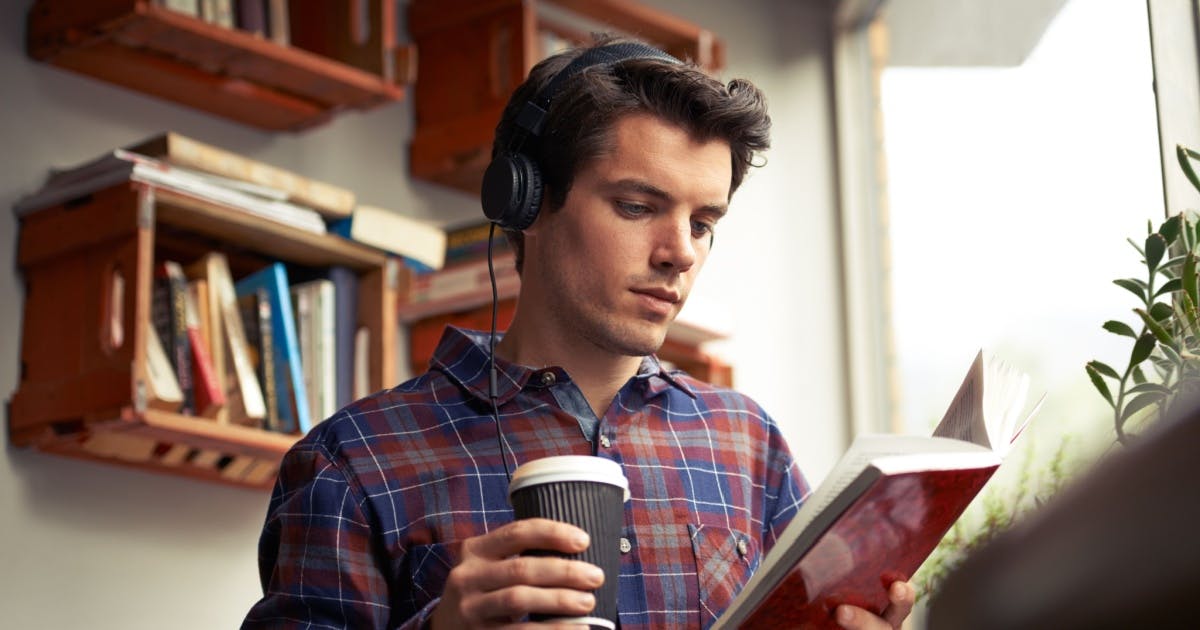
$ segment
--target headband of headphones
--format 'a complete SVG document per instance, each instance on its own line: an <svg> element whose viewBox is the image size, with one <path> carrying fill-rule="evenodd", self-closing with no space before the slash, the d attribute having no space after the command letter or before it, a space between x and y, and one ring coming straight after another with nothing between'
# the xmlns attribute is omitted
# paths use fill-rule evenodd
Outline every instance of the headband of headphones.
<svg viewBox="0 0 1200 630"><path fill-rule="evenodd" d="M654 47L638 42L624 42L600 46L587 50L554 75L548 83L531 99L524 104L515 121L516 126L529 135L538 136L542 131L550 104L568 80L590 67L600 65L610 65L633 59L654 59L676 64L681 63L678 59Z"/></svg>

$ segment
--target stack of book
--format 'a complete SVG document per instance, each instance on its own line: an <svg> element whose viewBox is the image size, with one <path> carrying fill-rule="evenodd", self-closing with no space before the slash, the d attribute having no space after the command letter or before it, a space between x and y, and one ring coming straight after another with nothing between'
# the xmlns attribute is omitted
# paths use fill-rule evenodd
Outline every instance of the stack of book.
<svg viewBox="0 0 1200 630"><path fill-rule="evenodd" d="M446 229L442 268L428 273L417 274L399 298L399 315L402 322L411 323L433 315L465 311L489 303L492 296L487 256L490 225L486 220ZM493 266L499 300L514 298L519 292L520 282L515 263L515 255L503 233L496 228L492 242Z"/></svg>

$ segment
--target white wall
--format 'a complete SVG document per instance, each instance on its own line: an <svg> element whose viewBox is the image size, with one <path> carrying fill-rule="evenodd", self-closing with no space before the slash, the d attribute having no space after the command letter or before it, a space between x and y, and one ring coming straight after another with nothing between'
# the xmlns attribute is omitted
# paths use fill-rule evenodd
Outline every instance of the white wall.
<svg viewBox="0 0 1200 630"><path fill-rule="evenodd" d="M821 477L842 447L844 417L835 260L825 22L823 4L768 0L746 2L659 0L652 2L717 30L727 40L729 75L754 77L771 98L776 129L769 165L748 179L721 234L698 293L732 306L737 339L723 349L734 359L738 382L778 418L810 476ZM234 628L257 595L256 545L268 495L18 450L7 444L0 456L0 604L6 628ZM48 167L75 164L108 150L169 129L357 190L362 201L445 222L475 216L477 202L462 195L408 179L405 152L413 124L409 100L365 114L346 114L324 127L297 135L265 133L30 61L22 52L26 2L0 2L0 107L0 140L0 209L37 187ZM23 288L15 266L16 223L7 211L0 211L0 239L7 257L0 272L0 397L7 398L16 387Z"/></svg>

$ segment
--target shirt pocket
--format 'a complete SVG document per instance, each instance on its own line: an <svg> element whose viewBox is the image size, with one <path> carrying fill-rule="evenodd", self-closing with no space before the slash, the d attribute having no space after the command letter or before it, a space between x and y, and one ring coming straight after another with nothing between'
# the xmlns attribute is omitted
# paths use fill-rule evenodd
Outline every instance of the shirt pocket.
<svg viewBox="0 0 1200 630"><path fill-rule="evenodd" d="M707 629L726 610L733 599L758 568L761 557L759 542L755 538L740 531L708 525L687 525L696 561L698 586L700 601L700 626Z"/></svg>
<svg viewBox="0 0 1200 630"><path fill-rule="evenodd" d="M413 545L407 553L401 568L402 573L397 581L399 588L398 596L408 609L407 614L414 614L442 594L449 572L458 563L461 542Z"/></svg>

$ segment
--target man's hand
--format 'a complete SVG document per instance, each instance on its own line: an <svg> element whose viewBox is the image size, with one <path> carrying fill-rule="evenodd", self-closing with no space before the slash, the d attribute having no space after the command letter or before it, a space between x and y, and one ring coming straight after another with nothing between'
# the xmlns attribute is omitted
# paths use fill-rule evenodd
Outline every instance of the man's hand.
<svg viewBox="0 0 1200 630"><path fill-rule="evenodd" d="M909 583L897 581L891 584L889 591L890 604L883 612L883 616L879 617L861 608L848 605L840 605L836 611L836 618L839 625L848 630L897 630L910 613L915 602L915 590Z"/></svg>
<svg viewBox="0 0 1200 630"><path fill-rule="evenodd" d="M484 535L464 540L461 549L461 561L449 572L444 592L431 617L431 629L436 630L467 628L522 627L517 621L531 612L581 617L592 611L595 605L594 596L589 592L599 587L605 579L602 570L589 563L554 557L516 556L521 552L532 549L552 550L570 554L582 552L589 544L588 536L583 530L567 524L545 519L524 519L507 524ZM549 626L537 624L540 630Z"/></svg>

